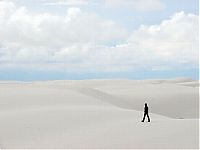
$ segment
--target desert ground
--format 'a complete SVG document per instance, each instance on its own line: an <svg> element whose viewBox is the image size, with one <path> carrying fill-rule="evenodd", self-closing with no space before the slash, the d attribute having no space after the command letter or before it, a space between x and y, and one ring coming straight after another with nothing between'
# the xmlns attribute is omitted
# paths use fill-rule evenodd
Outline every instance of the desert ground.
<svg viewBox="0 0 200 150"><path fill-rule="evenodd" d="M79 148L85 149L93 148L101 148L116 149L120 148L143 149L156 149L173 148L198 149L199 145L199 81L186 78L178 78L174 79L133 80L124 79L78 80L50 81L37 81L31 82L9 81L0 81L0 149L11 148ZM143 116L144 102L148 103L151 122L141 122Z"/></svg>

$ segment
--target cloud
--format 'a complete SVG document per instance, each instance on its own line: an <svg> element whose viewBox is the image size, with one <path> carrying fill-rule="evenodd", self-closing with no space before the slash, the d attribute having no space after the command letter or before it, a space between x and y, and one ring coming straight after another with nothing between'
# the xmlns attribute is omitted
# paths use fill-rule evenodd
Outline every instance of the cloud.
<svg viewBox="0 0 200 150"><path fill-rule="evenodd" d="M48 0L47 2L47 0L43 3L46 5L60 5L75 6L88 5L89 3L89 1L87 0Z"/></svg>
<svg viewBox="0 0 200 150"><path fill-rule="evenodd" d="M102 0L104 1L98 0L43 0L44 4L47 5L57 5L74 6L79 6L96 5L102 5L105 7L115 9L115 8L118 9L123 8L135 10L140 11L152 11L163 10L165 7L164 3L160 0Z"/></svg>
<svg viewBox="0 0 200 150"><path fill-rule="evenodd" d="M164 2L163 4L161 0L105 0L105 3L106 7L111 8L118 8L116 9L125 8L123 7L128 8L133 10L144 11L150 11L161 10L165 8Z"/></svg>
<svg viewBox="0 0 200 150"><path fill-rule="evenodd" d="M26 7L17 7L14 3L0 0L0 68L44 69L74 71L128 71L143 68L153 70L157 70L165 68L169 69L198 67L198 16L181 12L176 13L169 18L156 25L141 25L139 29L129 32L112 20L107 20L100 18L95 14L87 13L76 7L69 7L64 15L57 15L49 13L33 13L28 11ZM117 43L111 46L110 43Z"/></svg>
<svg viewBox="0 0 200 150"><path fill-rule="evenodd" d="M57 62L62 63L68 62L74 63L74 62L78 63L78 60L86 59L84 57L89 51L88 45L100 44L114 41L123 40L127 35L127 30L121 27L111 20L104 20L93 14L86 13L81 11L80 8L74 7L68 8L66 14L62 16L60 16L48 13L38 14L34 14L26 9L26 7L17 7L14 3L10 2L2 1L0 4L0 26L3 28L0 28L0 60L1 64L3 63L18 64L28 62L34 63Z"/></svg>
<svg viewBox="0 0 200 150"><path fill-rule="evenodd" d="M137 30L133 32L132 36L128 40L131 45L137 45L140 49L145 50L145 54L148 54L149 57L153 57L155 60L153 61L159 60L163 63L174 66L176 65L189 66L193 66L197 65L198 59L198 16L197 16L193 14L186 14L183 12L180 12L176 13L167 20L162 21L161 24L148 26L143 25Z"/></svg>

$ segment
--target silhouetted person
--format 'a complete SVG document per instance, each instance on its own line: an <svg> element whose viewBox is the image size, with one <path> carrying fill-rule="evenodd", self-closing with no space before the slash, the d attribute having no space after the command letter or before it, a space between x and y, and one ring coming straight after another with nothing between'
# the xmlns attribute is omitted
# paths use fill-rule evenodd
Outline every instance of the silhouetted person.
<svg viewBox="0 0 200 150"><path fill-rule="evenodd" d="M148 112L148 108L147 103L145 103L144 112L144 116L142 122L144 122L146 115L148 118L148 122L150 122L150 118Z"/></svg>

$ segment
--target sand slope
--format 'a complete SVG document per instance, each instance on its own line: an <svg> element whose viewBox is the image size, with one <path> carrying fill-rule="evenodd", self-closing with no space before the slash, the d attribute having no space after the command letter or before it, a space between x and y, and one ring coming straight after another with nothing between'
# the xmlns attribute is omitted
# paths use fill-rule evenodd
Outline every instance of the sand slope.
<svg viewBox="0 0 200 150"><path fill-rule="evenodd" d="M197 82L189 79L181 78L182 79L162 80L143 80L139 81L133 80L95 80L73 81L57 81L35 82L29 82L29 83L5 81L0 82L0 148L198 148L198 89ZM148 102L150 110L151 123L141 123L144 102Z"/></svg>

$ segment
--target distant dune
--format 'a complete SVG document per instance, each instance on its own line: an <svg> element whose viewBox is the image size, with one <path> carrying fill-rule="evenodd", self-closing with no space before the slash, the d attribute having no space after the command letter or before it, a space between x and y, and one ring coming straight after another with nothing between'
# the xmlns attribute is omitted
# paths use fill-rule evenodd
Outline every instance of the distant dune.
<svg viewBox="0 0 200 150"><path fill-rule="evenodd" d="M0 81L0 149L9 148L82 148L86 149L91 148L149 148L153 149L158 148L174 148L181 149L198 148L199 108L199 81L186 78L178 78L174 79L132 80L123 79L87 80L42 81L32 82ZM149 104L151 123L146 122L142 123L143 109L145 101Z"/></svg>

